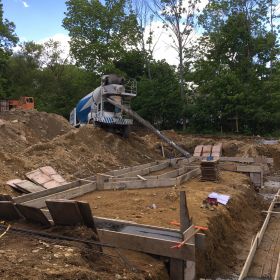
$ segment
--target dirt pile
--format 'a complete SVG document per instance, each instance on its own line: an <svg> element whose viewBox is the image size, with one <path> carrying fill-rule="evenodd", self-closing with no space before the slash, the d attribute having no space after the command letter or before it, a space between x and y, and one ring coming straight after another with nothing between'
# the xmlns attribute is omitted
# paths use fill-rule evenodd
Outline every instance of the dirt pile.
<svg viewBox="0 0 280 280"><path fill-rule="evenodd" d="M39 112L35 110L26 111L22 110L15 110L17 111L2 112L0 115L1 122L0 123L0 147L5 150L11 152L20 151L21 148L39 142L44 142L52 139L57 136L65 133L72 129L72 128L65 118L61 116L55 114L51 114L43 112Z"/></svg>
<svg viewBox="0 0 280 280"><path fill-rule="evenodd" d="M0 180L0 192L9 193L10 189L4 184L7 180L15 178L24 178L24 174L34 169L47 165L54 167L58 172L68 180L73 180L93 175L97 173L120 167L151 161L156 158L162 158L159 154L148 147L143 139L132 132L128 139L124 139L118 135L110 133L100 128L95 128L91 125L76 129L69 125L66 119L60 116L43 112L39 112L35 111L14 111L0 114L0 167L1 171Z"/></svg>
<svg viewBox="0 0 280 280"><path fill-rule="evenodd" d="M94 247L80 243L66 242L55 240L39 239L26 235L21 235L8 232L1 240L0 260L1 274L1 279L6 280L13 280L24 279L28 280L47 279L60 279L64 280L77 279L93 280L100 279L106 280L117 279L127 279L136 280L155 279L168 280L168 275L166 269L163 263L147 255L124 250L117 250L108 248L104 248L102 255ZM71 236L86 239L88 234L89 229L79 228L68 228L66 235L70 232ZM62 234L59 229L55 229L56 234ZM20 225L15 225L15 227L23 227Z"/></svg>
<svg viewBox="0 0 280 280"><path fill-rule="evenodd" d="M162 133L167 136L177 144L186 150L191 154L193 154L194 150L197 145L212 145L218 143L223 143L222 155L230 157L252 157L265 156L270 157L274 159L274 169L275 171L280 169L280 144L270 145L261 144L261 138L257 137L237 136L233 138L232 136L227 137L217 136L203 136L188 134L183 134L177 133L173 130L167 130ZM150 149L157 151L158 153L162 153L162 146L163 146L166 157L173 157L180 156L180 154L158 138L154 135L148 132L143 130L140 134L142 139L146 142Z"/></svg>

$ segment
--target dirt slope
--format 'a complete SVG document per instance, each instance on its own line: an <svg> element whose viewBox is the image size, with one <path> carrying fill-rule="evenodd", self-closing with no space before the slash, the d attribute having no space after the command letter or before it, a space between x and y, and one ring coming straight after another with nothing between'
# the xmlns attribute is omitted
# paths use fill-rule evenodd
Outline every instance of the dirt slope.
<svg viewBox="0 0 280 280"><path fill-rule="evenodd" d="M8 193L12 191L5 185L6 180L17 178L24 178L25 173L42 166L47 165L51 165L62 175L68 180L90 176L103 171L115 168L142 163L161 157L160 154L149 148L141 137L138 137L135 133L131 133L129 139L124 139L118 135L107 132L99 128L95 128L91 125L76 129L70 126L66 119L57 115L34 111L14 111L0 114L0 193Z"/></svg>

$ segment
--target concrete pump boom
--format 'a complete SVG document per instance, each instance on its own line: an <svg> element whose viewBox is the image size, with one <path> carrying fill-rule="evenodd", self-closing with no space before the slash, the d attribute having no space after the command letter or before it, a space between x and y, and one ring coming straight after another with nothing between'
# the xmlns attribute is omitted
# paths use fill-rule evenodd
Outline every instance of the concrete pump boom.
<svg viewBox="0 0 280 280"><path fill-rule="evenodd" d="M154 133L161 139L167 143L169 145L178 151L183 155L188 158L192 156L186 151L182 148L176 144L167 137L164 135L152 125L147 121L142 118L142 117L132 110L127 107L116 102L110 98L107 98L107 101L113 105L119 108L136 120L143 125L149 129Z"/></svg>

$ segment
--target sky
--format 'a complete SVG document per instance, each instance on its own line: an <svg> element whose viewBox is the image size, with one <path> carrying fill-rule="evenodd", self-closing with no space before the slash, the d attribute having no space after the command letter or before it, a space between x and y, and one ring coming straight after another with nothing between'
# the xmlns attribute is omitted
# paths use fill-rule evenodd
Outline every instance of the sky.
<svg viewBox="0 0 280 280"><path fill-rule="evenodd" d="M57 34L62 34L67 35L67 31L62 27L62 21L64 17L64 13L66 10L65 0L2 0L3 3L4 15L7 19L14 22L16 26L16 33L21 41L31 40L35 41L39 41L45 38L51 37Z"/></svg>
<svg viewBox="0 0 280 280"><path fill-rule="evenodd" d="M68 45L69 38L68 33L62 26L62 21L64 17L64 13L66 10L65 0L3 0L4 17L16 24L16 33L21 42L24 41L34 41L41 44L51 38L57 41L60 41L65 52L69 52L69 43ZM161 23L154 23L155 41L158 41L155 48L154 58L159 60L164 59L169 63L174 65L178 64L177 55L176 51L171 47L170 48L171 39L168 33L162 31ZM202 0L202 7L209 1L207 0ZM159 36L161 40L157 40Z"/></svg>

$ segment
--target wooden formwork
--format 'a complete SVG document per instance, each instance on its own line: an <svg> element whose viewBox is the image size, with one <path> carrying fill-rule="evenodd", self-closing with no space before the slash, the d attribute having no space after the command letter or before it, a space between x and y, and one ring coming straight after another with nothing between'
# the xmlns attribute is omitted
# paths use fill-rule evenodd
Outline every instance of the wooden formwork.
<svg viewBox="0 0 280 280"><path fill-rule="evenodd" d="M261 243L264 236L272 215L275 214L280 215L280 211L273 211L274 207L279 201L280 193L280 188L274 197L270 205L268 210L264 221L260 230L256 235L256 236L253 241L248 255L239 277L238 280L242 280L246 278L255 256L257 250ZM279 258L278 260L274 278L275 280L279 280Z"/></svg>
<svg viewBox="0 0 280 280"><path fill-rule="evenodd" d="M94 191L116 189L132 189L145 188L166 187L180 184L200 174L200 171L197 165L193 164L194 159L177 158L177 159L164 160L111 171L87 178L78 180L65 185L42 191L35 193L27 194L13 199L14 203L22 205L17 210L22 209L30 215L36 212L36 216L39 220L43 214L51 224L57 222L62 223L63 216L68 211L62 211L60 206L58 211L47 201L55 201L58 199L72 199ZM100 242L121 248L133 250L165 257L170 259L170 279L183 280L191 280L195 279L195 250L196 244L203 244L204 235L194 231L189 219L185 196L185 192L181 196L180 211L181 229L177 230L146 225L142 225L131 222L97 217L93 216ZM173 248L187 238L189 239L187 243L180 248ZM74 200L73 203L67 203L66 207L74 207ZM79 220L80 215L76 212L75 218ZM76 206L71 211L78 211ZM52 214L47 207L52 207ZM62 215L55 218L51 215ZM65 220L69 221L69 216Z"/></svg>

